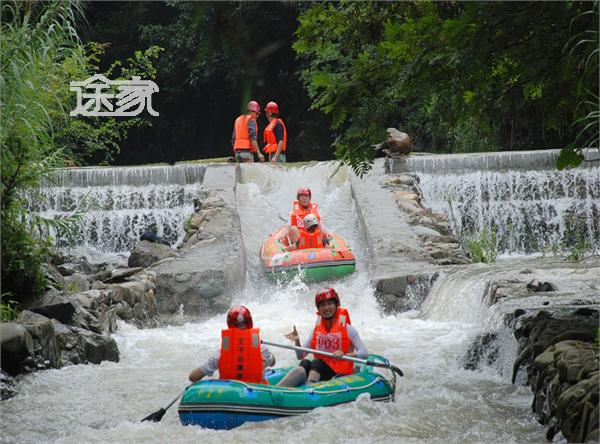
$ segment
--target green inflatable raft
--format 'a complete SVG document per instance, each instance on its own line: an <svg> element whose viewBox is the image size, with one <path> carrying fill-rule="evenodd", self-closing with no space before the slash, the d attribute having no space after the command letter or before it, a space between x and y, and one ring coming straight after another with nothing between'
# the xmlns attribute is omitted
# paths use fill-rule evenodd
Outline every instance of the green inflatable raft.
<svg viewBox="0 0 600 444"><path fill-rule="evenodd" d="M375 401L394 401L396 378L394 373L386 369L377 369L368 365L356 366L356 373L311 385L306 385L295 388L288 388L275 386L293 367L267 370L266 377L270 385L249 383L233 380L205 380L195 383L186 390L180 402L178 409L180 420L184 425L198 425L205 428L226 430L237 427L246 422L262 421L306 413L318 407L330 407L354 401L360 396L366 396ZM369 361L387 364L387 360L377 355L369 355Z"/></svg>

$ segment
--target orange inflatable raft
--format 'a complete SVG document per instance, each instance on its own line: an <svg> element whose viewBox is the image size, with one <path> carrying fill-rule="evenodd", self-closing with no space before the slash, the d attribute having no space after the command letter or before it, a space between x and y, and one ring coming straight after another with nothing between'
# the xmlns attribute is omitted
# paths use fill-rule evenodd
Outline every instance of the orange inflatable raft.
<svg viewBox="0 0 600 444"><path fill-rule="evenodd" d="M356 261L348 243L342 236L332 232L332 237L326 248L315 248L287 251L285 246L282 242L286 232L285 226L274 233L264 242L260 252L264 267L267 276L276 280L290 279L300 273L305 281L312 282L330 279L346 275L355 271Z"/></svg>

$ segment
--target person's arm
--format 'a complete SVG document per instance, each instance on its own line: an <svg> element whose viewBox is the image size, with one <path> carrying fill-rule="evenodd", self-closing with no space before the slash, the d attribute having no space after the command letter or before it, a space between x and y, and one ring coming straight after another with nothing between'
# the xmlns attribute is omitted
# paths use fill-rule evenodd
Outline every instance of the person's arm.
<svg viewBox="0 0 600 444"><path fill-rule="evenodd" d="M195 382L207 376L212 376L218 368L218 364L220 356L220 349L210 358L203 364L199 367L193 370L189 375L189 381Z"/></svg>
<svg viewBox="0 0 600 444"><path fill-rule="evenodd" d="M278 121L274 128L274 133L278 142L278 145L277 150L275 154L271 160L271 162L277 162L278 157L282 151L283 147L283 127L279 121Z"/></svg>
<svg viewBox="0 0 600 444"><path fill-rule="evenodd" d="M189 379L191 382L195 382L200 380L206 376L202 369L200 368L195 368L189 375Z"/></svg>
<svg viewBox="0 0 600 444"><path fill-rule="evenodd" d="M313 334L309 335L302 346L303 347L312 349L312 335ZM296 351L296 354L298 359L302 359L306 357L309 353L305 352Z"/></svg>
<svg viewBox="0 0 600 444"><path fill-rule="evenodd" d="M252 148L251 151L257 154L261 162L264 162L264 157L259 148L257 141L257 129L258 129L256 121L254 119L250 119L248 123L248 128L249 136Z"/></svg>
<svg viewBox="0 0 600 444"><path fill-rule="evenodd" d="M272 367L276 364L276 360L274 356L267 347L263 346L261 346L261 353L263 361L263 366L264 368L268 367Z"/></svg>
<svg viewBox="0 0 600 444"><path fill-rule="evenodd" d="M366 347L360 337L358 332L352 325L348 325L347 328L348 334L354 349L352 352L346 354L346 356L350 356L355 357L362 359L368 359L368 351Z"/></svg>

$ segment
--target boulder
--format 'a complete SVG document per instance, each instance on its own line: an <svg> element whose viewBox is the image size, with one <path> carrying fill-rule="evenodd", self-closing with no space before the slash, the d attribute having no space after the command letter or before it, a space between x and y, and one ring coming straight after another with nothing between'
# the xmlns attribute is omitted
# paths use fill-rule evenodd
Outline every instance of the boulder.
<svg viewBox="0 0 600 444"><path fill-rule="evenodd" d="M30 334L33 340L38 368L45 368L50 367L55 368L59 368L59 350L55 336L54 327L50 319L40 314L25 310L20 315L18 322L25 327Z"/></svg>
<svg viewBox="0 0 600 444"><path fill-rule="evenodd" d="M4 401L5 400L15 396L17 392L15 386L13 378L3 370L0 369L0 400Z"/></svg>
<svg viewBox="0 0 600 444"><path fill-rule="evenodd" d="M0 324L0 339L1 361L2 369L9 374L14 376L21 372L24 365L23 362L26 358L34 356L34 346L32 337L25 327L14 322L4 322Z"/></svg>
<svg viewBox="0 0 600 444"><path fill-rule="evenodd" d="M65 325L54 319L52 320L55 331L56 340L60 350L60 366L63 366L73 364L77 365L85 362L85 354L78 334L72 327Z"/></svg>
<svg viewBox="0 0 600 444"><path fill-rule="evenodd" d="M75 311L75 307L71 301L59 291L53 288L51 288L44 294L40 300L34 301L29 310L49 318L55 318L64 323L69 323Z"/></svg>
<svg viewBox="0 0 600 444"><path fill-rule="evenodd" d="M64 279L60 272L50 264L45 263L42 266L44 272L46 283L47 288L55 288L60 290L64 288Z"/></svg>
<svg viewBox="0 0 600 444"><path fill-rule="evenodd" d="M75 273L71 275L64 278L64 291L69 294L72 294L80 292L90 290L90 285L85 275L80 273Z"/></svg>
<svg viewBox="0 0 600 444"><path fill-rule="evenodd" d="M418 225L413 227L414 232L419 236L441 236L441 233L435 230L422 226L418 226Z"/></svg>
<svg viewBox="0 0 600 444"><path fill-rule="evenodd" d="M104 282L112 283L123 282L127 278L136 274L144 269L141 267L135 267L131 268L120 268L116 269L111 272L111 276L107 279L103 279Z"/></svg>
<svg viewBox="0 0 600 444"><path fill-rule="evenodd" d="M130 255L128 261L128 267L148 267L162 259L173 254L175 251L168 246L158 243L154 243L149 241L140 241Z"/></svg>
<svg viewBox="0 0 600 444"><path fill-rule="evenodd" d="M87 361L94 364L98 364L106 360L117 362L119 361L119 351L116 343L113 338L90 332L86 330L75 328L75 331L79 334L85 355L86 362Z"/></svg>

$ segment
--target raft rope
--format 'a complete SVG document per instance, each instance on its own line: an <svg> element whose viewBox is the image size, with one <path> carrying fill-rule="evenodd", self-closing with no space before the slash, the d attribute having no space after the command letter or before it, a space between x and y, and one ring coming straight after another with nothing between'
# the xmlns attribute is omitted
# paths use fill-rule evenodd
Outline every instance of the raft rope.
<svg viewBox="0 0 600 444"><path fill-rule="evenodd" d="M237 381L249 390L266 391L270 392L275 391L290 394L330 394L347 392L349 391L362 390L370 387L378 382L388 382L387 380L377 376L374 380L367 384L362 386L355 386L351 387L346 384L346 388L337 390L327 390L305 389L298 389L286 387L270 386L262 387L258 385L253 385L251 386L242 381Z"/></svg>

